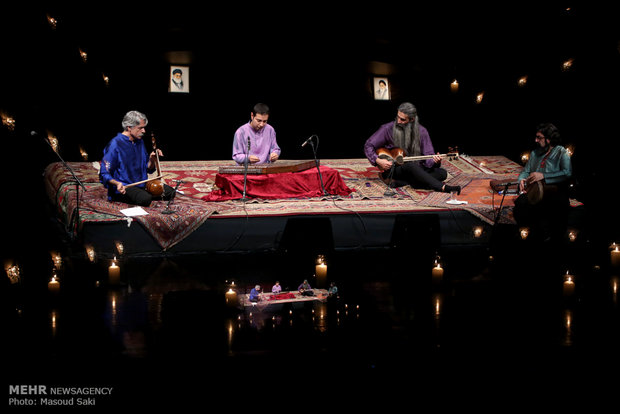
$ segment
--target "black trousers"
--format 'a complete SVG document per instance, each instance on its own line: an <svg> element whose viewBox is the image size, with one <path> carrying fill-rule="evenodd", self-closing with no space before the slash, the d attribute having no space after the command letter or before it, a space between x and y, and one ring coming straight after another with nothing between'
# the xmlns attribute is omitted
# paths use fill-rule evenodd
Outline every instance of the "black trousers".
<svg viewBox="0 0 620 414"><path fill-rule="evenodd" d="M387 182L390 178L390 174L392 174L392 180L391 187L400 187L406 185L410 185L415 188L428 189L436 191L441 191L444 184L443 182L447 177L447 171L440 167L436 166L428 168L415 161L413 162L406 162L401 165L394 165L392 169L394 171L389 170L382 172L382 178Z"/></svg>
<svg viewBox="0 0 620 414"><path fill-rule="evenodd" d="M154 199L167 200L174 197L175 193L175 189L163 183L163 192L161 196L155 197L143 188L135 187L128 187L125 194L115 194L112 200L145 207L148 207Z"/></svg>

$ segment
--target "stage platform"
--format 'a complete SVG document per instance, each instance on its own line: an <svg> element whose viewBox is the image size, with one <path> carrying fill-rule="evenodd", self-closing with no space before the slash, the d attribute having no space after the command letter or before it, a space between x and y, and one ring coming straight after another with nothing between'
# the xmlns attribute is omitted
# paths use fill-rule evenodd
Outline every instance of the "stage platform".
<svg viewBox="0 0 620 414"><path fill-rule="evenodd" d="M98 162L72 162L68 164L86 187L86 192L75 185L70 174L61 163L52 163L46 168L44 176L46 191L58 221L72 237L75 245L93 248L99 255L110 256L117 254L115 245L122 243L125 255L165 255L199 253L256 252L291 248L300 244L318 243L332 250L389 247L407 237L417 237L414 233L430 235L440 246L486 243L493 223L513 224L512 211L514 196L506 196L499 212L502 197L490 190L489 181L495 179L516 178L522 166L502 156L462 156L443 160L442 165L449 173L446 183L464 188L457 199L464 204L449 204L449 194L404 187L393 189L393 194L386 194L387 187L379 177L378 170L365 159L323 159L320 164L338 172L350 194L276 199L253 198L244 203L238 200L210 201L219 190L214 184L220 167L230 165L233 161L161 161L161 169L172 186L176 184L170 180L183 180L179 188L181 192L169 206L174 214L161 214L169 205L164 201L155 201L144 210L149 214L130 218L120 211L133 206L107 201L106 191L98 180ZM76 194L79 189L79 214Z"/></svg>
<svg viewBox="0 0 620 414"><path fill-rule="evenodd" d="M274 294L269 292L265 293L261 293L261 300L257 302L253 302L249 300L249 293L239 295L239 307L247 311L256 311L260 312L267 311L275 311L282 310L286 305L293 309L303 308L306 304L316 302L326 302L329 296L326 289L312 288L313 294L312 296L303 295L296 291L282 292L278 294Z"/></svg>

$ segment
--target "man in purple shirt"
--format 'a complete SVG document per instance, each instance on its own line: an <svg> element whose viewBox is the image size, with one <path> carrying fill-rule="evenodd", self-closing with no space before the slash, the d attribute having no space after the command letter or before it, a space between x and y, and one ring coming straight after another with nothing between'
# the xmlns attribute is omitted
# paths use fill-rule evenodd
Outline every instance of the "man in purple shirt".
<svg viewBox="0 0 620 414"><path fill-rule="evenodd" d="M456 192L460 194L461 186L450 186L443 183L447 176L447 171L440 167L441 157L435 153L428 131L419 123L416 106L406 101L398 107L396 120L382 125L366 142L364 148L365 154L371 164L377 166L381 171L381 178L392 187L398 187L406 185L410 185L415 188L422 188L445 192ZM404 150L405 156L414 156L427 155L433 157L420 161L410 161L399 165L391 160L378 157L377 150L382 148L388 149L399 148Z"/></svg>
<svg viewBox="0 0 620 414"><path fill-rule="evenodd" d="M269 118L269 108L266 104L258 103L254 106L250 121L246 124L238 128L234 135L233 148L233 160L240 164L245 163L247 157L249 163L254 164L264 164L276 161L280 157L281 150L276 141L276 134L274 128L267 123Z"/></svg>

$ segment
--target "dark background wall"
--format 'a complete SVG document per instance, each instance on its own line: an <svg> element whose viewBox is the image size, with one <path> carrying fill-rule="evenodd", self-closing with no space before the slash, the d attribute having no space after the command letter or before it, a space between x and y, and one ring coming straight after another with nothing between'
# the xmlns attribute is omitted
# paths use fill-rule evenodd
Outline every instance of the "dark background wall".
<svg viewBox="0 0 620 414"><path fill-rule="evenodd" d="M601 182L613 172L617 129L620 55L617 23L609 10L547 6L457 6L385 5L369 8L355 3L338 5L311 3L272 6L254 3L221 5L216 9L206 5L134 3L73 6L4 6L2 12L2 88L0 110L16 118L16 131L2 130L6 174L38 180L45 165L56 159L43 142L29 133L50 131L60 139L61 155L68 161L80 161L79 146L95 161L110 138L120 131L121 116L132 108L146 113L167 160L230 160L233 132L246 121L255 102L266 102L272 109L270 123L275 127L285 159L311 158L311 150L299 146L311 134L320 136L319 158L363 158L363 143L380 125L393 119L399 102L413 101L439 152L452 145L471 155L500 154L516 160L521 153L532 148L535 125L546 120L557 124L566 142L575 146L575 168L586 199L605 187ZM168 94L169 64L190 63L191 94ZM372 97L372 76L388 75L392 88L392 101L375 101ZM456 78L461 85L457 94L450 92L450 82ZM563 72L561 63L574 58L572 69ZM519 88L516 79L527 74L527 86ZM58 20L55 30L47 22L46 13ZM482 103L474 103L477 92L485 91ZM87 62L82 61L77 50L88 52ZM103 82L103 74L109 76L109 86Z"/></svg>

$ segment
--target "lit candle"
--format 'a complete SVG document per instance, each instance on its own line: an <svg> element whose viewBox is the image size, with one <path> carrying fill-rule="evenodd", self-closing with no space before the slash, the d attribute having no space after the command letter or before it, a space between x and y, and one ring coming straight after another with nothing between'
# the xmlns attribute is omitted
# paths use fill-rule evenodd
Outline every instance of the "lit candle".
<svg viewBox="0 0 620 414"><path fill-rule="evenodd" d="M436 261L434 266L432 270L432 279L437 282L442 280L444 271L439 262Z"/></svg>
<svg viewBox="0 0 620 414"><path fill-rule="evenodd" d="M574 294L575 288L574 277L567 272L564 278L563 289L564 295L567 296L571 296Z"/></svg>
<svg viewBox="0 0 620 414"><path fill-rule="evenodd" d="M17 265L13 265L5 269L11 284L15 284L20 282L21 281L20 270L19 266Z"/></svg>
<svg viewBox="0 0 620 414"><path fill-rule="evenodd" d="M572 230L568 232L568 237L571 242L574 242L576 240L577 236L577 232L574 230Z"/></svg>
<svg viewBox="0 0 620 414"><path fill-rule="evenodd" d="M529 155L531 154L527 153L523 153L521 156L521 160L523 164L525 164L527 163L529 159Z"/></svg>
<svg viewBox="0 0 620 414"><path fill-rule="evenodd" d="M475 238L479 238L482 234L483 230L483 228L478 226L473 228L473 234Z"/></svg>
<svg viewBox="0 0 620 414"><path fill-rule="evenodd" d="M54 265L54 266L56 269L60 269L62 265L62 258L60 254L54 253L52 254L52 258Z"/></svg>
<svg viewBox="0 0 620 414"><path fill-rule="evenodd" d="M612 266L616 267L620 266L620 251L618 246L616 246L614 250L611 251L611 262Z"/></svg>
<svg viewBox="0 0 620 414"><path fill-rule="evenodd" d="M86 248L86 252L88 259L91 263L94 263L96 259L96 253L93 247L91 246L87 246Z"/></svg>
<svg viewBox="0 0 620 414"><path fill-rule="evenodd" d="M114 256L114 259L108 270L109 276L109 281L110 285L118 285L120 281L120 268L116 263L116 259Z"/></svg>
<svg viewBox="0 0 620 414"><path fill-rule="evenodd" d="M229 306L236 306L237 302L237 292L231 288L226 292L225 298L226 296L226 304Z"/></svg>
<svg viewBox="0 0 620 414"><path fill-rule="evenodd" d="M120 241L115 241L115 247L118 253L118 254L122 256L124 252L124 246L122 242Z"/></svg>
<svg viewBox="0 0 620 414"><path fill-rule="evenodd" d="M450 86L451 87L451 91L454 93L458 92L459 85L457 80L455 79L454 79Z"/></svg>
<svg viewBox="0 0 620 414"><path fill-rule="evenodd" d="M315 267L315 274L317 282L317 287L321 288L325 287L326 283L327 269L327 265L325 262L323 255L319 255Z"/></svg>
<svg viewBox="0 0 620 414"><path fill-rule="evenodd" d="M51 279L48 283L48 290L52 293L58 293L60 289L60 283L56 276L57 275L53 275Z"/></svg>
<svg viewBox="0 0 620 414"><path fill-rule="evenodd" d="M527 228L521 228L520 231L520 236L522 240L528 239L527 238L529 234L529 229Z"/></svg>

